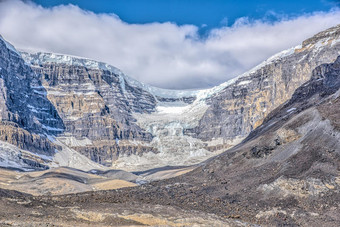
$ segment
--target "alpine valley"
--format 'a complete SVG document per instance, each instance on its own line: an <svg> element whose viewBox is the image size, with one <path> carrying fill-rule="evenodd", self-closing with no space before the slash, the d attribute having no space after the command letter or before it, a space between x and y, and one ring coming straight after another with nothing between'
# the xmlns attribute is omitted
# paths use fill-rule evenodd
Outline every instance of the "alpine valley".
<svg viewBox="0 0 340 227"><path fill-rule="evenodd" d="M113 66L85 58L53 53L34 53L20 52L0 36L0 224L6 226L136 226L140 225L169 226L339 226L340 219L340 24L315 35L297 46L274 55L251 70L231 80L210 89L187 91L161 89L144 84L131 78Z"/></svg>

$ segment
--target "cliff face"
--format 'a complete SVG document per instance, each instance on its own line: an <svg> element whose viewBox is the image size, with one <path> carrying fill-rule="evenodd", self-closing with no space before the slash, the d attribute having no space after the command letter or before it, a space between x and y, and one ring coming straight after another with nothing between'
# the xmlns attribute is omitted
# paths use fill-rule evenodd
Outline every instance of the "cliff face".
<svg viewBox="0 0 340 227"><path fill-rule="evenodd" d="M9 44L0 38L0 63L1 107L1 121L4 122L8 121L16 124L23 128L32 132L53 134L56 135L64 131L63 124L55 108L46 97L46 92L40 81L40 76L34 73L30 67L23 61L20 54L13 49L9 48Z"/></svg>
<svg viewBox="0 0 340 227"><path fill-rule="evenodd" d="M0 37L0 140L14 145L21 149L29 150L33 152L42 154L53 155L59 147L46 138L45 134L52 135L56 135L63 132L64 125L55 108L46 97L46 93L44 93L44 89L41 85L39 76L35 74L32 70L23 60L18 52L9 44Z"/></svg>
<svg viewBox="0 0 340 227"><path fill-rule="evenodd" d="M22 54L27 59L31 59L32 67L37 74L41 76L40 82L46 90L48 100L55 106L65 126L64 132L59 137L66 145L78 151L88 157L92 160L104 165L111 166L113 161L120 155L141 155L145 152L155 152L158 150L144 144L151 141L153 136L138 126L132 117L132 113L149 113L155 110L156 101L154 97L140 88L131 86L125 82L123 77L112 67L107 65L89 60L70 58L70 61L79 61L68 65L66 61L52 62L48 61L43 64L34 64L37 62L41 62L40 58L44 58L55 59L59 57L68 59L64 56L56 56L53 54L38 54L32 55ZM95 67L85 67L90 63L95 64ZM137 141L134 145L129 141Z"/></svg>
<svg viewBox="0 0 340 227"><path fill-rule="evenodd" d="M211 97L207 101L209 107L200 121L198 126L193 129L187 131L188 134L203 140L209 140L212 138L233 138L237 136L246 136L254 129L260 125L265 117L274 109L288 100L299 86L311 78L312 70L317 66L324 63L333 62L340 53L340 26L337 26L316 35L308 40L304 41L302 45L283 52L275 56L258 66L250 72L242 76L233 83Z"/></svg>
<svg viewBox="0 0 340 227"><path fill-rule="evenodd" d="M238 143L262 123L263 119L273 110L290 99L296 88L311 78L313 69L320 64L333 62L340 53L340 25L320 33L304 42L299 46L275 55L250 71L230 81L210 89L193 91L174 91L155 88L129 78L116 68L101 62L58 54L44 53L21 53L26 65L14 49L10 49L6 43L2 40L1 65L2 102L1 109L2 122L10 122L29 133L46 134L55 138L59 144L75 150L92 160L103 165L132 170L151 168L168 165L184 165L198 163ZM39 144L31 146L33 151L39 150ZM21 139L11 144L20 144ZM43 146L41 150L51 149ZM24 150L29 148L21 146ZM29 138L24 141L33 140Z"/></svg>
<svg viewBox="0 0 340 227"><path fill-rule="evenodd" d="M144 112L149 113L154 110L155 102L153 97L147 94L143 94L141 89L134 89L129 86L125 86L125 92L120 85L121 78L116 74L107 70L87 68L83 66L71 65L60 63L47 63L41 66L33 66L33 69L41 76L41 82L47 90L47 97L53 104L62 118L65 125L65 129L64 133L71 134L77 138L86 137L91 140L96 140L100 139L104 140L127 139L134 138L138 140L149 141L152 139L152 135L146 133L135 124L131 116L131 112ZM142 100L137 97L145 98Z"/></svg>

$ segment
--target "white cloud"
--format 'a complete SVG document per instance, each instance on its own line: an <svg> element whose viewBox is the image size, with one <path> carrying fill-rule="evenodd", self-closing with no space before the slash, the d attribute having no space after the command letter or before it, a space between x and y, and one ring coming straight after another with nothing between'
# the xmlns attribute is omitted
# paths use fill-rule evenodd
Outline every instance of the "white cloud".
<svg viewBox="0 0 340 227"><path fill-rule="evenodd" d="M141 81L157 86L167 88L191 88L206 87L219 84L249 69L277 52L299 44L305 39L320 31L337 24L340 20L340 11L336 9L330 12L318 12L293 18L282 18L277 22L273 23L263 20L250 21L246 18L241 18L230 27L223 27L211 31L207 38L200 38L198 34L198 27L190 25L181 26L171 23L129 24L122 21L114 14L95 14L72 5L60 6L52 8L46 8L30 3L13 0L0 1L0 34L19 49L53 52L76 55L106 62L118 67L127 74Z"/></svg>

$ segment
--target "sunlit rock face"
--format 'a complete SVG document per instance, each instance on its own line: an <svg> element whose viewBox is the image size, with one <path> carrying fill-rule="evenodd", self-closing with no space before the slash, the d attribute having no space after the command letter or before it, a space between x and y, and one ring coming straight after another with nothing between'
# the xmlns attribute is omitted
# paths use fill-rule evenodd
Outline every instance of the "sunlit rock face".
<svg viewBox="0 0 340 227"><path fill-rule="evenodd" d="M246 136L252 130L260 125L265 117L274 109L289 99L292 95L296 88L311 78L312 70L320 64L334 62L340 52L340 26L324 31L305 41L301 45L282 52L272 57L239 78L233 83L211 97L207 101L209 107L200 121L198 126L186 133L203 140L209 140L212 138L233 138L237 136Z"/></svg>
<svg viewBox="0 0 340 227"><path fill-rule="evenodd" d="M223 151L238 143L262 123L263 119L273 110L290 99L296 88L311 78L313 69L318 65L333 62L340 53L340 27L338 26L320 33L305 41L301 45L282 52L270 58L253 69L234 79L210 89L191 91L181 91L160 89L146 85L132 79L113 66L92 60L59 54L43 53L20 53L22 57L11 47L2 40L1 65L7 71L1 71L2 96L6 105L1 105L3 122L15 123L21 129L50 136L46 143L56 144L75 151L91 160L104 166L133 170L139 170L169 165L186 165L198 163ZM0 139L11 143L23 149L28 149L19 142L9 142L0 135ZM25 104L25 108L19 108L21 102ZM39 143L36 149L44 146ZM16 75L23 76L16 80ZM5 79L9 76L14 79Z"/></svg>

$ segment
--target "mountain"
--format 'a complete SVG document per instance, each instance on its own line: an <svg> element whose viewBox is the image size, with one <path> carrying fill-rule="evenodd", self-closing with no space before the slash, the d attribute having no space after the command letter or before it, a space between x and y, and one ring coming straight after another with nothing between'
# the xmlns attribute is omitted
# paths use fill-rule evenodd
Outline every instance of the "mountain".
<svg viewBox="0 0 340 227"><path fill-rule="evenodd" d="M275 226L338 226L340 205L340 134L339 130L340 108L340 55L334 63L320 65L313 70L311 79L300 86L293 94L291 99L276 109L266 118L261 126L256 129L240 144L220 155L206 162L202 166L187 174L177 178L144 186L143 190L132 189L123 193L130 195L132 201L148 201L154 204L168 204L188 210L199 210L262 225ZM116 192L108 192L98 195L97 199L112 197L114 201ZM123 196L121 191L118 196Z"/></svg>
<svg viewBox="0 0 340 227"><path fill-rule="evenodd" d="M340 220L340 110L340 54L336 48L338 44L331 37L335 34L339 34L338 26L307 40L298 50L286 56L280 55L281 60L258 67L265 72L276 65L282 71L286 82L292 85L302 78L301 73L308 72L308 78L297 87L286 101L267 108L273 108L247 136L243 141L215 157L208 159L186 174L170 179L152 182L135 187L114 190L98 191L58 196L33 196L9 190L0 189L0 223L8 225L48 225L52 223L59 225L109 226L116 225L187 226L339 226ZM246 74L216 92L212 92L202 98L208 107L203 116L213 117L216 112L209 113L209 108L218 108L211 104L230 91L230 87L235 88L250 75ZM303 60L292 60L292 56L299 56L302 51L307 51L302 59L309 58L312 63L304 62L305 70L300 71L296 69ZM333 54L338 55L332 62L311 66ZM287 93L279 92L282 88L276 85L277 96L281 98ZM160 112L159 105L154 112L150 112L151 117ZM196 98L192 105L203 97L196 94ZM328 40L326 44L320 45L320 40ZM246 98L255 93L245 92ZM194 133L200 131L196 129L189 132ZM197 128L205 122L201 120ZM225 103L229 103L231 99L226 99ZM246 86L250 91L253 86ZM179 110L172 107L173 112Z"/></svg>
<svg viewBox="0 0 340 227"><path fill-rule="evenodd" d="M41 134L56 135L63 130L63 122L58 116L56 109L48 100L45 96L40 93L34 91L32 88L40 86L39 81L36 75L28 65L26 65L21 56L12 46L1 38L0 41L0 94L0 114L1 119L0 124L0 140L13 145L12 147L2 143L2 150L9 154L13 154L14 147L20 149L29 151L35 154L40 154L48 156L54 155L56 149L60 148ZM26 152L24 156L22 152L19 158L12 155L15 160L11 160L4 157L0 157L0 163L4 165L9 164L8 162L21 162L25 164L33 165L39 168L45 168L47 166L24 157L35 155ZM4 152L1 152L1 156L4 156Z"/></svg>
<svg viewBox="0 0 340 227"><path fill-rule="evenodd" d="M100 168L100 166L79 155L54 139L58 135L64 131L65 126L54 105L49 101L44 88L41 83L41 75L36 74L29 65L25 63L20 54L12 45L7 42L0 36L0 119L0 167L16 168L26 170L43 169L47 169L51 166L66 165L74 167L80 166L84 169Z"/></svg>
<svg viewBox="0 0 340 227"><path fill-rule="evenodd" d="M271 112L259 127L253 131L243 142L216 157L206 161L193 171L175 178L154 182L137 187L107 191L89 192L80 194L52 197L32 197L27 203L34 209L42 210L52 207L52 211L64 217L52 216L57 219L69 223L76 218L80 224L84 219L79 214L85 215L90 223L98 225L118 217L139 222L138 224L175 226L179 225L188 226L196 225L203 226L338 226L340 219L340 121L340 55L334 63L320 65L313 70L311 79L304 83L293 93L292 98ZM23 196L16 196L18 202L23 203ZM70 212L67 216L61 213L64 208ZM15 207L15 201L10 205ZM39 208L41 203L46 204Z"/></svg>
<svg viewBox="0 0 340 227"><path fill-rule="evenodd" d="M11 165L17 163L16 167L23 165L27 168L45 168L64 165L87 170L93 168L116 168L136 171L169 165L176 166L197 164L230 148L242 141L250 132L258 127L269 113L291 98L296 88L311 78L313 69L321 64L333 62L340 53L340 26L336 26L320 33L305 41L300 45L275 55L248 72L230 81L210 89L191 91L177 91L155 88L131 79L116 68L107 64L88 59L52 53L19 53L6 41L0 39L1 63L3 82L1 86L3 92L2 123L4 127L0 140L4 142L5 154L1 160L11 157ZM10 166L7 162L3 161L3 166Z"/></svg>
<svg viewBox="0 0 340 227"><path fill-rule="evenodd" d="M91 60L57 54L41 53L21 53L24 59L40 77L40 81L46 91L48 99L53 103L64 123L65 129L58 137L64 144L79 152L90 159L103 165L130 170L140 170L168 165L186 165L195 164L215 155L239 142L258 126L269 113L290 98L297 87L306 81L310 79L312 70L318 65L334 61L339 54L340 44L340 27L338 26L320 33L305 41L301 45L279 53L248 72L232 80L211 89L192 91L174 91L155 88L141 83L130 78L117 69L109 65ZM116 145L116 138L119 138L119 146Z"/></svg>

